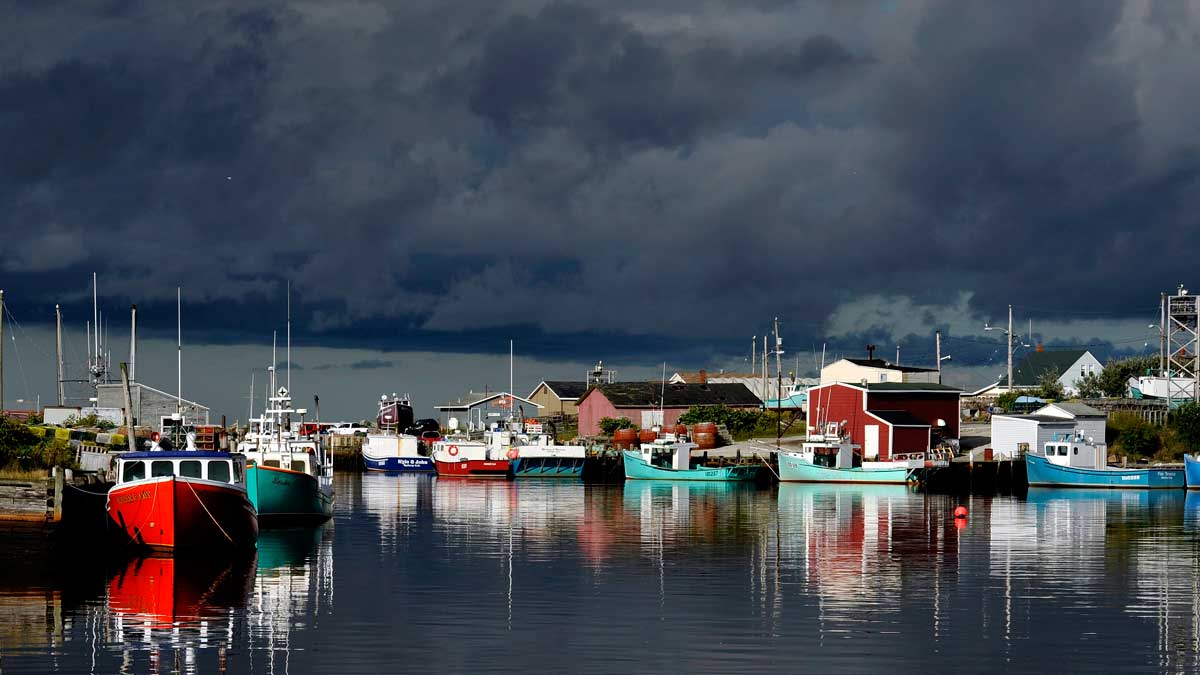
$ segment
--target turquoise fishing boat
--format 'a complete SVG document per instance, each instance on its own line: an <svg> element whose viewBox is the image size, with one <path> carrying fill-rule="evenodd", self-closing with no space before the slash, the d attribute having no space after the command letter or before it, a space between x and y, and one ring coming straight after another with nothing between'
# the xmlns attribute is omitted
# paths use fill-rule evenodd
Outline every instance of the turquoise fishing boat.
<svg viewBox="0 0 1200 675"><path fill-rule="evenodd" d="M904 484L917 480L917 474L926 470L934 462L928 462L925 453L909 453L894 456L882 461L864 459L861 455L859 446L851 442L850 438L841 434L839 425L833 425L827 434L810 434L799 451L782 451L778 452L779 478L781 482L894 484Z"/></svg>
<svg viewBox="0 0 1200 675"><path fill-rule="evenodd" d="M269 407L260 418L251 420L251 430L238 446L238 451L247 456L247 495L257 511L261 525L321 522L331 518L334 498L332 461L319 437L307 436L287 423L285 418L306 414L306 410L292 408L290 395L285 387L280 387L269 401Z"/></svg>
<svg viewBox="0 0 1200 675"><path fill-rule="evenodd" d="M1029 486L1125 489L1182 489L1186 485L1184 468L1175 466L1158 466L1143 468L1129 468L1109 467L1106 462L1107 447L1103 444L1095 444L1081 438L1069 439L1059 439L1046 443L1041 454L1026 453L1025 457Z"/></svg>
<svg viewBox="0 0 1200 675"><path fill-rule="evenodd" d="M893 467L850 467L824 466L807 461L802 453L780 452L778 456L779 470L780 482L842 483L887 484L905 484L913 480L914 468L910 468L907 463L890 463Z"/></svg>
<svg viewBox="0 0 1200 675"><path fill-rule="evenodd" d="M693 443L660 438L654 442L643 444L640 452L623 450L623 460L626 478L642 480L711 481L753 481L757 476L760 464L745 464L714 467L694 465L690 452L698 446Z"/></svg>

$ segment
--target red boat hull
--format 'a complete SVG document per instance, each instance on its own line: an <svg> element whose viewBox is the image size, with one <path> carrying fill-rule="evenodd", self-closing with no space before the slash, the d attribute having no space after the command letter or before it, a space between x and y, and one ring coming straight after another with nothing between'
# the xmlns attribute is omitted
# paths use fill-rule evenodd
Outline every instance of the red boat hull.
<svg viewBox="0 0 1200 675"><path fill-rule="evenodd" d="M486 478L506 478L509 474L511 463L507 460L465 460L453 462L447 462L439 460L434 460L438 476L455 477Z"/></svg>
<svg viewBox="0 0 1200 675"><path fill-rule="evenodd" d="M231 485L199 480L166 477L158 479L118 485L110 490L108 498L108 514L131 541L154 550L167 550L221 547L252 547L257 540L258 528L257 515L244 490Z"/></svg>

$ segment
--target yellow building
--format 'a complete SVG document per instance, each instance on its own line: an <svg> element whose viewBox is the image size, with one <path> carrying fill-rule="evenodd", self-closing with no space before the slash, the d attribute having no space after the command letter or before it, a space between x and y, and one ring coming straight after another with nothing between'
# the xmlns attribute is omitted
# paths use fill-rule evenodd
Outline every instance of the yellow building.
<svg viewBox="0 0 1200 675"><path fill-rule="evenodd" d="M588 386L585 382L577 381L542 381L530 394L527 398L541 406L538 412L539 416L576 416L578 412L577 403L579 399L587 390Z"/></svg>

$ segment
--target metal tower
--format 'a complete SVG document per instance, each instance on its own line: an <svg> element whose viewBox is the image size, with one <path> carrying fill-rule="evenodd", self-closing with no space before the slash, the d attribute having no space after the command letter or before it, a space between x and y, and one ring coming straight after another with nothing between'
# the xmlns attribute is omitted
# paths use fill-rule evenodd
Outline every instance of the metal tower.
<svg viewBox="0 0 1200 675"><path fill-rule="evenodd" d="M1167 297L1165 337L1166 345L1166 365L1167 391L1169 405L1185 401L1197 401L1200 393L1200 363L1197 358L1200 353L1200 296L1190 295L1188 290L1180 285L1176 294Z"/></svg>

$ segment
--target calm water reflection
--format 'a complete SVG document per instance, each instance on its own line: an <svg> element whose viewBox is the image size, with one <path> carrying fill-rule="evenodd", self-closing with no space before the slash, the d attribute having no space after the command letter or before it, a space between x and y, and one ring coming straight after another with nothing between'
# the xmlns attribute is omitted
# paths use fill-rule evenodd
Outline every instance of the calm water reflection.
<svg viewBox="0 0 1200 675"><path fill-rule="evenodd" d="M325 528L264 532L256 556L216 562L160 559L60 560L56 566L14 555L0 558L0 668L1 672L217 672L294 673L383 672L418 669L440 672L912 672L931 669L1007 672L1080 670L1194 672L1200 665L1200 496L1174 492L1110 492L1031 490L1027 498L972 499L966 523L951 518L955 500L892 486L755 486L645 482L588 487L566 482L485 482L413 477L339 475L336 521Z"/></svg>

